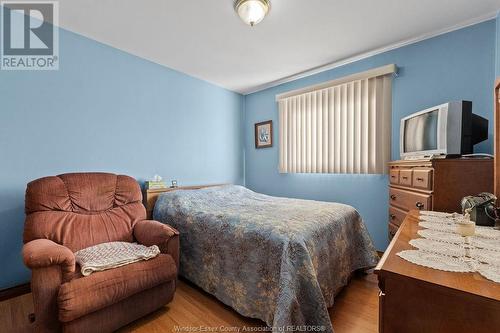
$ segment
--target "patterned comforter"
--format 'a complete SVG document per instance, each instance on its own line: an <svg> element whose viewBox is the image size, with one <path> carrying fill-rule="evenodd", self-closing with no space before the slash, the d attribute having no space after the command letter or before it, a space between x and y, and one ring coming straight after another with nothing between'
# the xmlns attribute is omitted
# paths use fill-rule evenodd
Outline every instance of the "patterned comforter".
<svg viewBox="0 0 500 333"><path fill-rule="evenodd" d="M154 211L154 218L178 229L180 233L180 274L237 311L244 316L262 319L276 331L291 326L314 326L326 332L333 332L327 308L333 306L335 294L347 284L351 273L356 270L375 266L378 258L361 217L354 208L343 204L275 197L259 194L240 186L228 185L197 190L181 190L164 193L158 198Z"/></svg>

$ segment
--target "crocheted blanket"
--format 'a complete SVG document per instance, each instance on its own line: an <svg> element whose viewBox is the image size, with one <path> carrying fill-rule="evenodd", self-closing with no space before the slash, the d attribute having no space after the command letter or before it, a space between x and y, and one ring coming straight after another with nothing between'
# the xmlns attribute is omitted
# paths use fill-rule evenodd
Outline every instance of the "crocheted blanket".
<svg viewBox="0 0 500 333"><path fill-rule="evenodd" d="M121 242L108 242L89 247L75 252L76 262L80 265L81 269L82 275L87 276L96 271L102 271L119 267L143 260L148 260L157 256L160 252L159 248L155 245L148 247L137 243Z"/></svg>

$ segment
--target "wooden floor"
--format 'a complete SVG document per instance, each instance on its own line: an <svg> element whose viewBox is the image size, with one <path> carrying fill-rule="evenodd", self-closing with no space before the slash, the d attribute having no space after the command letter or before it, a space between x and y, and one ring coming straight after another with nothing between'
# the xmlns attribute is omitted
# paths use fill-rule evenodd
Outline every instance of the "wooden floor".
<svg viewBox="0 0 500 333"><path fill-rule="evenodd" d="M254 326L265 325L261 321L240 316L235 311L219 302L215 298L196 287L186 282L181 280L179 284L173 301L167 306L127 326L118 332L123 333L139 333L176 332L175 327L225 327L228 333L235 332L226 328L233 327ZM350 284L336 297L336 303L330 310L330 315L334 329L336 333L363 333L378 332L378 290L376 278L373 274L354 277ZM28 332L32 330L27 317L33 310L31 294L27 294L0 303L0 332Z"/></svg>

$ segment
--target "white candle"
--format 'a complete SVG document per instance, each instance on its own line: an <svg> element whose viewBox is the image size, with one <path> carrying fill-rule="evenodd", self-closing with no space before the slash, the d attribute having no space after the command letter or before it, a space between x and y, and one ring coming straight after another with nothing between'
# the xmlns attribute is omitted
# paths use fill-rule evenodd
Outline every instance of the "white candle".
<svg viewBox="0 0 500 333"><path fill-rule="evenodd" d="M464 237L469 236L473 236L475 233L475 224L473 221L469 221L463 220L457 223L457 230L456 228L457 233Z"/></svg>

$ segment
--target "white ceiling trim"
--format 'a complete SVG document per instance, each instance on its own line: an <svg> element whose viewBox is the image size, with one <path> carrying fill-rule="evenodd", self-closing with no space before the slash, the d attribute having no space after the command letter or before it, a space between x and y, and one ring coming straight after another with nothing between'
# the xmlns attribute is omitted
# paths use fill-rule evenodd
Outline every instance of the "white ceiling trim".
<svg viewBox="0 0 500 333"><path fill-rule="evenodd" d="M496 11L474 18L444 29L442 29L413 38L405 40L383 47L347 58L342 60L316 67L310 69L281 79L270 82L242 92L243 95L248 95L254 93L273 87L303 78L329 70L343 66L361 60L383 53L422 41L428 39L477 24L496 18L500 11Z"/></svg>

